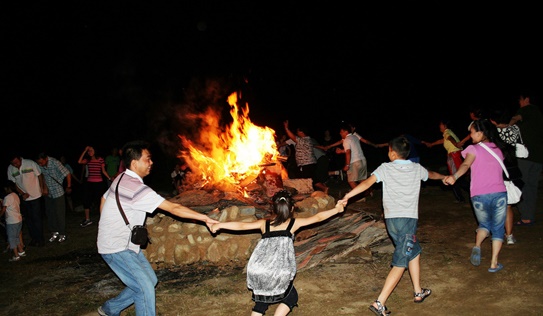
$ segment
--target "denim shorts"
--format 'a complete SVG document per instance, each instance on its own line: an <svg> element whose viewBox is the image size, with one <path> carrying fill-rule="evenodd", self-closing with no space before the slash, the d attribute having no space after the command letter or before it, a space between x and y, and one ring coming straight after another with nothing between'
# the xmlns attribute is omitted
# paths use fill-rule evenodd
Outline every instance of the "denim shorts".
<svg viewBox="0 0 543 316"><path fill-rule="evenodd" d="M416 235L418 219L414 218L392 218L388 219L385 219L387 230L391 238L395 248L391 266L408 268L408 263L415 258L421 253L422 249Z"/></svg>
<svg viewBox="0 0 543 316"><path fill-rule="evenodd" d="M498 192L496 193L485 194L471 197L472 203L477 220L479 224L477 229L484 229L492 235L492 240L499 240L503 241L505 230L504 226L507 212L507 192Z"/></svg>

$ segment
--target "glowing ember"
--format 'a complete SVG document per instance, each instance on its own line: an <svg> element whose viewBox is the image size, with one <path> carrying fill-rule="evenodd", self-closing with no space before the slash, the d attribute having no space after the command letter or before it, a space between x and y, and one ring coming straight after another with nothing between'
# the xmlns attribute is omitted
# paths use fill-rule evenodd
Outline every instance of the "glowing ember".
<svg viewBox="0 0 543 316"><path fill-rule="evenodd" d="M274 163L279 155L275 140L275 131L267 127L260 127L253 124L249 118L249 108L247 104L240 112L237 103L237 94L233 93L227 99L231 107L230 112L234 122L223 131L219 127L220 115L211 110L199 117L204 125L200 131L200 138L197 144L188 140L184 137L180 136L184 147L189 150L183 156L196 176L202 179L202 186L209 184L221 187L232 185L246 185L258 177L264 164Z"/></svg>

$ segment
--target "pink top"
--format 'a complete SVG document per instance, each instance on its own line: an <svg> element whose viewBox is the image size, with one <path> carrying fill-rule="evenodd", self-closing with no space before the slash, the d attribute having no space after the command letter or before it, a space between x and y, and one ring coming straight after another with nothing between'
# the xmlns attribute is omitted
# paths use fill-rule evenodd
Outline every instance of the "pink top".
<svg viewBox="0 0 543 316"><path fill-rule="evenodd" d="M102 169L105 165L105 162L103 158L98 158L96 159L90 159L87 163L88 170L88 174L87 181L90 182L102 182L103 180L102 176L103 176Z"/></svg>
<svg viewBox="0 0 543 316"><path fill-rule="evenodd" d="M470 197L486 194L501 192L506 192L503 176L503 170L497 159L496 159L482 147L476 144L474 145L469 145L466 149L461 152L462 156L466 159L467 154L471 154L475 155L475 159L471 167ZM484 143L503 160L503 155L500 149L493 143Z"/></svg>

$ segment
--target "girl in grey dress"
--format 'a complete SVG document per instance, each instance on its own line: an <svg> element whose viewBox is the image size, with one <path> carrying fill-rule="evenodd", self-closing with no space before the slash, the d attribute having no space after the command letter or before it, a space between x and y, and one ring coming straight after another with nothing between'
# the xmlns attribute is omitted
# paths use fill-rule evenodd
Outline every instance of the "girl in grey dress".
<svg viewBox="0 0 543 316"><path fill-rule="evenodd" d="M221 229L226 230L261 230L262 238L258 243L252 253L247 265L247 286L252 292L252 297L255 304L252 310L251 316L263 315L271 304L280 303L273 315L286 315L297 305L298 295L293 283L296 273L296 261L293 242L295 233L299 228L322 221L344 210L342 204L337 204L333 209L321 212L307 218L294 218L295 210L294 200L289 192L285 190L281 190L272 197L273 207L270 218L262 219L252 222L222 222L211 226L211 231L214 233Z"/></svg>

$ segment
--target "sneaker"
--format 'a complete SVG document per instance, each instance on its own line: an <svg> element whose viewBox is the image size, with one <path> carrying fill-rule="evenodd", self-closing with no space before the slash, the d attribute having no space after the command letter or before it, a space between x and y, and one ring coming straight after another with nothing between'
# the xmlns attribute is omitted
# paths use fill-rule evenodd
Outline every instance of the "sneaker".
<svg viewBox="0 0 543 316"><path fill-rule="evenodd" d="M514 238L513 234L509 235L506 235L507 245L512 245L516 243L516 239Z"/></svg>
<svg viewBox="0 0 543 316"><path fill-rule="evenodd" d="M18 252L18 255L21 257L25 257L26 256L26 252L24 251L22 252Z"/></svg>
<svg viewBox="0 0 543 316"><path fill-rule="evenodd" d="M98 307L97 311L100 316L107 316L107 315L103 310L101 306L99 307Z"/></svg>
<svg viewBox="0 0 543 316"><path fill-rule="evenodd" d="M53 242L59 237L59 233L58 232L54 232L50 239L49 238L49 242Z"/></svg>
<svg viewBox="0 0 543 316"><path fill-rule="evenodd" d="M9 262L13 262L18 261L22 258L19 256L15 256L11 258L10 257Z"/></svg>
<svg viewBox="0 0 543 316"><path fill-rule="evenodd" d="M82 227L86 227L92 224L93 222L89 219L88 221L87 219L83 221L80 225Z"/></svg>
<svg viewBox="0 0 543 316"><path fill-rule="evenodd" d="M65 239L67 238L66 235L59 235L58 240L59 243L61 243L67 240Z"/></svg>

